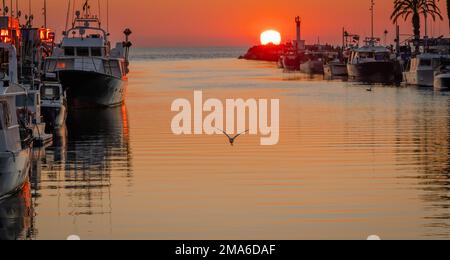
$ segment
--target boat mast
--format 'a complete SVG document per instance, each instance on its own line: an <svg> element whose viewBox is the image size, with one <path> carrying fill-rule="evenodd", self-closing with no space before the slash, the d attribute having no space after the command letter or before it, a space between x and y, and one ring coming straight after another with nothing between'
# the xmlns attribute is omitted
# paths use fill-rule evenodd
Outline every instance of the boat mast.
<svg viewBox="0 0 450 260"><path fill-rule="evenodd" d="M86 0L84 6L83 4L84 18L88 18L89 14L89 10L90 8L89 4L89 0Z"/></svg>
<svg viewBox="0 0 450 260"><path fill-rule="evenodd" d="M101 29L101 4L100 0L98 0L98 12L99 26Z"/></svg>
<svg viewBox="0 0 450 260"><path fill-rule="evenodd" d="M70 12L71 4L71 0L69 0L68 5L66 20L66 22L64 34L66 34L68 29L69 20Z"/></svg>
<svg viewBox="0 0 450 260"><path fill-rule="evenodd" d="M48 1L44 0L44 9L43 7L44 15L44 28L47 28L47 2Z"/></svg>
<svg viewBox="0 0 450 260"><path fill-rule="evenodd" d="M76 0L74 0L72 3L72 18L71 16L72 20L72 27L76 26L75 25L74 17L75 13L75 6Z"/></svg>
<svg viewBox="0 0 450 260"><path fill-rule="evenodd" d="M371 5L370 9L371 13L371 40L375 39L374 38L374 8L375 4L374 0L371 0Z"/></svg>
<svg viewBox="0 0 450 260"><path fill-rule="evenodd" d="M109 34L109 0L107 0L107 31Z"/></svg>

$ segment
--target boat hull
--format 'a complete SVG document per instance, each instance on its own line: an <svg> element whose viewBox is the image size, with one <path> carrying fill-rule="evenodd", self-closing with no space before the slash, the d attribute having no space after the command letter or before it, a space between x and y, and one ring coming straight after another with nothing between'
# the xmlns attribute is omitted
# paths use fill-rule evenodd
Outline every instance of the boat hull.
<svg viewBox="0 0 450 260"><path fill-rule="evenodd" d="M330 77L343 77L348 75L348 73L347 66L344 64L326 64L328 65L324 65L324 72L325 76Z"/></svg>
<svg viewBox="0 0 450 260"><path fill-rule="evenodd" d="M385 61L387 62L371 62L356 64L347 64L348 74L349 78L358 81L366 83L393 83L401 81L401 74L399 70L399 66L393 62Z"/></svg>
<svg viewBox="0 0 450 260"><path fill-rule="evenodd" d="M22 188L22 187L27 180L29 176L29 172L31 164L31 148L22 150L16 154L5 152L0 152L0 199L4 198Z"/></svg>
<svg viewBox="0 0 450 260"><path fill-rule="evenodd" d="M450 74L442 74L434 77L434 89L438 91L449 91L450 89Z"/></svg>
<svg viewBox="0 0 450 260"><path fill-rule="evenodd" d="M300 71L304 73L311 74L323 74L324 72L324 63L321 61L308 61L306 62L301 64L300 67Z"/></svg>
<svg viewBox="0 0 450 260"><path fill-rule="evenodd" d="M69 107L74 108L106 107L119 106L123 104L125 98L126 88L126 79L122 78L118 78L96 72L82 71L71 71L66 70L58 72L61 83L64 89L67 93L67 99Z"/></svg>
<svg viewBox="0 0 450 260"><path fill-rule="evenodd" d="M283 68L287 71L299 71L300 67L301 60L299 56L284 56L282 60L282 64Z"/></svg>
<svg viewBox="0 0 450 260"><path fill-rule="evenodd" d="M416 70L418 71L405 72L404 75L404 80L406 84L410 85L414 85L426 87L433 87L434 83L434 70Z"/></svg>

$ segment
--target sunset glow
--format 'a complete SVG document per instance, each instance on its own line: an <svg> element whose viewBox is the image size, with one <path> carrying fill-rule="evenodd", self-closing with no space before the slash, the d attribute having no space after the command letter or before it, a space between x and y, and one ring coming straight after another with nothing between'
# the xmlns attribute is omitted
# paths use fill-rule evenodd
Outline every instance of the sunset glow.
<svg viewBox="0 0 450 260"><path fill-rule="evenodd" d="M302 38L308 43L316 43L319 36L322 43L338 44L342 42L341 32L343 27L350 32L360 34L363 38L370 35L370 14L369 7L370 1L352 0L333 1L329 0L312 1L268 0L261 1L251 0L242 1L237 5L231 5L229 1L221 0L208 1L188 0L156 0L152 1L144 0L133 0L127 1L115 0L110 2L110 23L111 41L123 41L123 30L126 26L134 31L133 40L134 46L144 47L205 46L248 46L260 43L260 33L268 29L275 29L280 32L284 42L294 40L296 36L294 18L299 15L302 20ZM375 23L375 35L382 38L386 29L389 33L387 37L389 41L393 40L395 36L395 27L390 18L393 7L393 1L380 0L376 2ZM47 0L48 8L48 25L56 32L57 38L61 39L61 33L65 28L67 5L68 1L54 0ZM443 34L448 35L448 19L444 14L444 21L438 21L428 26L429 35L439 36ZM32 5L36 25L43 25L42 7L36 3ZM400 20L401 34L412 34L411 21L405 22ZM106 1L102 0L103 8L101 15L103 26L107 26L106 13ZM19 9L24 13L28 8L28 1L19 1ZM446 7L446 1L439 1L441 11L445 13ZM92 12L96 13L97 1L92 1ZM75 0L79 4L83 1Z"/></svg>
<svg viewBox="0 0 450 260"><path fill-rule="evenodd" d="M260 39L262 45L272 44L279 45L281 42L281 34L278 32L274 30L269 30L262 33Z"/></svg>

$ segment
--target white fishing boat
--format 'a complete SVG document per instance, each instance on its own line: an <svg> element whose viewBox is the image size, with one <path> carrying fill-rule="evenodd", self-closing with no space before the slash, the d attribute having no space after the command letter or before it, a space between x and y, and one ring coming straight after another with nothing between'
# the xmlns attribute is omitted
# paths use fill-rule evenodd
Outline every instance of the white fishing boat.
<svg viewBox="0 0 450 260"><path fill-rule="evenodd" d="M449 91L450 89L450 59L441 59L440 65L437 68L434 73L434 89L438 91Z"/></svg>
<svg viewBox="0 0 450 260"><path fill-rule="evenodd" d="M29 89L28 86L24 85L25 88L27 88L27 93L20 95L16 96L16 103L17 109L28 116L29 120L28 128L32 129L34 140L34 146L44 146L50 144L52 141L52 134L46 133L46 124L41 113L41 100L40 91L38 90Z"/></svg>
<svg viewBox="0 0 450 260"><path fill-rule="evenodd" d="M401 80L401 70L400 65L392 51L385 47L376 44L376 39L370 38L366 40L366 45L352 50L347 66L349 78L359 81L371 83L393 83Z"/></svg>
<svg viewBox="0 0 450 260"><path fill-rule="evenodd" d="M129 62L128 55L131 43L127 40L132 31L128 29L124 31L126 38L125 42L121 42L116 44L115 48L111 48L111 44L109 40L109 32L101 26L102 24L98 16L91 14L89 2L90 1L86 0L83 8L83 12L77 11L71 28L65 31L62 41L51 57L47 58L45 66L46 73L56 73L63 87L67 94L67 100L71 108L90 107L102 107L119 106L124 102L126 91L126 86Z"/></svg>
<svg viewBox="0 0 450 260"><path fill-rule="evenodd" d="M33 141L33 137L30 129L27 129L27 124L28 115L21 114L16 107L16 98L22 95L26 95L27 91L24 87L18 84L17 61L17 55L15 47L10 44L4 43L0 43L0 54L1 64L7 64L0 68L0 199L20 189L27 179L30 167L31 155L31 149Z"/></svg>
<svg viewBox="0 0 450 260"><path fill-rule="evenodd" d="M434 80L435 70L439 65L441 58L450 58L450 56L437 53L424 53L416 56L411 59L407 65L405 72L403 74L405 83L409 85L414 85L428 87L434 87Z"/></svg>
<svg viewBox="0 0 450 260"><path fill-rule="evenodd" d="M347 65L343 61L342 63L339 59L331 61L324 65L324 72L325 76L329 78L338 77L343 77L348 75Z"/></svg>
<svg viewBox="0 0 450 260"><path fill-rule="evenodd" d="M438 91L446 91L450 90L450 70L445 71L447 72L440 72L435 75L434 82L434 89Z"/></svg>
<svg viewBox="0 0 450 260"><path fill-rule="evenodd" d="M375 3L371 0L371 33L371 37L367 37L365 41L365 45L361 47L352 49L347 65L349 79L367 83L394 83L401 82L402 74L401 66L392 50L384 46L380 45L380 39L374 36L374 9Z"/></svg>
<svg viewBox="0 0 450 260"><path fill-rule="evenodd" d="M343 77L348 76L348 72L347 67L345 60L344 53L342 50L335 50L337 51L333 53L329 53L323 68L325 78L332 78Z"/></svg>
<svg viewBox="0 0 450 260"><path fill-rule="evenodd" d="M300 70L302 73L311 74L323 74L324 72L324 60L321 58L307 58L309 59L300 64Z"/></svg>

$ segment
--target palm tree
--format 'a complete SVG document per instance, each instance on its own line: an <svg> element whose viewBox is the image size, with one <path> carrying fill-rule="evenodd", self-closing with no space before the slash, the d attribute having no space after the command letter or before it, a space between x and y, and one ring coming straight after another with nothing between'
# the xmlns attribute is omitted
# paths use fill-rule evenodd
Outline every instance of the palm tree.
<svg viewBox="0 0 450 260"><path fill-rule="evenodd" d="M434 21L438 18L443 19L441 12L436 0L394 0L394 10L391 16L392 22L397 23L399 18L402 18L406 21L410 17L412 17L412 23L414 30L414 37L417 42L420 38L421 32L421 14L426 18L431 16Z"/></svg>
<svg viewBox="0 0 450 260"><path fill-rule="evenodd" d="M447 0L447 14L449 19L449 23L450 21L450 0ZM449 29L450 27L450 23L449 24Z"/></svg>

